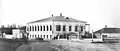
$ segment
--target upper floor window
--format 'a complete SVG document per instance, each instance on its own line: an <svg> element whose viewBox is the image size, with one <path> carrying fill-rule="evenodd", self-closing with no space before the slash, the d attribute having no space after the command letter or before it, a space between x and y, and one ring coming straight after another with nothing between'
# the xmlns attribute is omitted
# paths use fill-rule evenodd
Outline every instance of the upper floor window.
<svg viewBox="0 0 120 51"><path fill-rule="evenodd" d="M27 31L29 31L29 27L27 27Z"/></svg>
<svg viewBox="0 0 120 51"><path fill-rule="evenodd" d="M31 25L30 27L30 32L31 30Z"/></svg>
<svg viewBox="0 0 120 51"><path fill-rule="evenodd" d="M50 25L50 32L52 29L52 25Z"/></svg>
<svg viewBox="0 0 120 51"><path fill-rule="evenodd" d="M37 27L38 29L39 32L39 26Z"/></svg>
<svg viewBox="0 0 120 51"><path fill-rule="evenodd" d="M84 27L82 26L81 26L80 27L82 32Z"/></svg>
<svg viewBox="0 0 120 51"><path fill-rule="evenodd" d="M61 26L60 25L56 25L56 31L61 31Z"/></svg>
<svg viewBox="0 0 120 51"><path fill-rule="evenodd" d="M45 31L45 26L43 26L43 31Z"/></svg>
<svg viewBox="0 0 120 51"><path fill-rule="evenodd" d="M47 26L47 32L49 29L48 24Z"/></svg>
<svg viewBox="0 0 120 51"><path fill-rule="evenodd" d="M67 26L63 25L63 31L66 31L66 27Z"/></svg>
<svg viewBox="0 0 120 51"><path fill-rule="evenodd" d="M41 30L42 32L42 26L40 26Z"/></svg>
<svg viewBox="0 0 120 51"><path fill-rule="evenodd" d="M72 26L69 26L69 31L73 30L72 29Z"/></svg>
<svg viewBox="0 0 120 51"><path fill-rule="evenodd" d="M32 26L32 31L34 31L34 26Z"/></svg>
<svg viewBox="0 0 120 51"><path fill-rule="evenodd" d="M75 31L78 31L78 26L75 26Z"/></svg>

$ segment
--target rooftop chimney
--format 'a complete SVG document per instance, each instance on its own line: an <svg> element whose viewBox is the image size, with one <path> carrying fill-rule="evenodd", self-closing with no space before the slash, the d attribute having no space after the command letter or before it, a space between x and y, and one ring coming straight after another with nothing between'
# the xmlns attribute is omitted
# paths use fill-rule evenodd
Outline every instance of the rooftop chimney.
<svg viewBox="0 0 120 51"><path fill-rule="evenodd" d="M69 19L69 17L66 17L66 19Z"/></svg>
<svg viewBox="0 0 120 51"><path fill-rule="evenodd" d="M53 13L52 16L53 18Z"/></svg>
<svg viewBox="0 0 120 51"><path fill-rule="evenodd" d="M62 13L60 13L60 16L62 16Z"/></svg>
<svg viewBox="0 0 120 51"><path fill-rule="evenodd" d="M105 25L105 28L107 28L107 25Z"/></svg>

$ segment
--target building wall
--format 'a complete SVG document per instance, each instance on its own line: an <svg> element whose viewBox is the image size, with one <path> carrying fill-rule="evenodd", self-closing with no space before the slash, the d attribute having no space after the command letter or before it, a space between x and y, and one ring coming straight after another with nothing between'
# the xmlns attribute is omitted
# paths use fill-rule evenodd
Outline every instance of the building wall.
<svg viewBox="0 0 120 51"><path fill-rule="evenodd" d="M98 39L103 38L100 36L104 35L107 35L107 38L113 38L120 39L120 33L102 33L102 35L99 33L97 33L95 34Z"/></svg>
<svg viewBox="0 0 120 51"><path fill-rule="evenodd" d="M105 33L102 35L107 35L108 38L113 38L120 39L120 33Z"/></svg>
<svg viewBox="0 0 120 51"><path fill-rule="evenodd" d="M85 23L75 22L66 22L58 21L54 21L54 30L53 28L54 34L63 33L67 33L72 32L79 33L80 29L81 30L80 26L81 26L85 27ZM56 25L61 25L61 31L56 31ZM63 31L63 27L65 24L66 28L66 31ZM80 33L83 34L85 33L85 29L82 29L84 30ZM72 30L70 32L69 30L69 26L71 26ZM78 26L77 30L79 31L75 31L75 26Z"/></svg>
<svg viewBox="0 0 120 51"><path fill-rule="evenodd" d="M44 39L51 39L57 35L59 34L63 34L64 33L74 32L79 34L79 32L81 28L79 27L82 26L85 27L85 23L80 23L80 22L63 22L63 21L49 21L49 22L39 22L39 23L31 23L31 24L27 24L27 28L30 28L30 26L33 26L35 28L35 26L40 26L36 28L37 30L36 31L30 31L30 29L28 29L26 30L29 33L29 38L33 39L38 37L44 38ZM61 30L60 31L56 31L56 25L60 25L62 27L60 28ZM45 31L42 30L42 31L39 30L38 32L38 28L41 29L41 26L42 26L42 29L44 28L45 25ZM66 27L65 29L66 29L66 31L63 31L63 25L65 25ZM81 32L81 34L84 34L85 33L85 29L83 29L83 31ZM71 31L69 31L69 26L73 26L71 27L72 29ZM75 31L75 26L79 26L77 27L78 31ZM52 30L50 30L50 25L52 26ZM47 31L47 28L46 28L48 26L48 28L49 30ZM44 36L46 36L44 37ZM34 29L35 30L35 29ZM48 36L48 37L47 37Z"/></svg>
<svg viewBox="0 0 120 51"><path fill-rule="evenodd" d="M98 38L96 39L101 39L102 38L100 33L95 33L95 36Z"/></svg>
<svg viewBox="0 0 120 51"><path fill-rule="evenodd" d="M22 38L22 32L24 32L24 30L14 29L12 30L13 34L13 37L16 38Z"/></svg>
<svg viewBox="0 0 120 51"><path fill-rule="evenodd" d="M39 37L39 38L50 39L54 36L52 35L52 30L50 30L50 25L52 26L52 21L49 22L39 22L39 23L32 23L32 24L27 24L27 27L29 27L30 28L30 26L34 26L35 29L35 25L37 27L36 30L34 29L34 31L26 30L29 33L29 36L28 36L30 39L34 39L36 38ZM43 29L45 25L45 31ZM41 31L41 26L42 26L42 31ZM47 31L47 26L48 26L48 31ZM39 31L38 31L38 28L39 28ZM39 27L38 27L39 26Z"/></svg>

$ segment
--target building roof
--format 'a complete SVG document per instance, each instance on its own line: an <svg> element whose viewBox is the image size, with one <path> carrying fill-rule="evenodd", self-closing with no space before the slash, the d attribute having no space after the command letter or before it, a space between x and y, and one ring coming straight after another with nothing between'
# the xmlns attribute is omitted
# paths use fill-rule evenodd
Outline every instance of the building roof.
<svg viewBox="0 0 120 51"><path fill-rule="evenodd" d="M101 29L97 31L93 32L96 33L120 33L120 28L104 28L102 29Z"/></svg>
<svg viewBox="0 0 120 51"><path fill-rule="evenodd" d="M44 19L36 20L37 21L28 22L28 24L33 23L41 22L50 21L65 21L74 22L78 22L87 23L84 21L78 20L71 18L63 16L52 16L54 17L49 17Z"/></svg>

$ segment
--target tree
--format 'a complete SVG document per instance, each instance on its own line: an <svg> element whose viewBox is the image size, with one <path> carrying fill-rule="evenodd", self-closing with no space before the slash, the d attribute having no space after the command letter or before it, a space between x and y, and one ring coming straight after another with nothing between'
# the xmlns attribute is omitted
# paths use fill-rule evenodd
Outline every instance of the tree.
<svg viewBox="0 0 120 51"><path fill-rule="evenodd" d="M4 28L4 25L1 25L1 28Z"/></svg>

